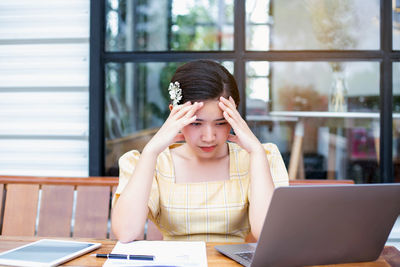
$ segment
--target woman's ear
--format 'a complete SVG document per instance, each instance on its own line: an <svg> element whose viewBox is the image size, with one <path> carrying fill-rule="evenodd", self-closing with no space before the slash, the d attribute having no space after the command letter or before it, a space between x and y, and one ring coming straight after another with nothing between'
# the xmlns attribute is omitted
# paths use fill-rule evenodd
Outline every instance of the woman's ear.
<svg viewBox="0 0 400 267"><path fill-rule="evenodd" d="M173 105L171 104L169 104L169 110L172 111L173 107Z"/></svg>

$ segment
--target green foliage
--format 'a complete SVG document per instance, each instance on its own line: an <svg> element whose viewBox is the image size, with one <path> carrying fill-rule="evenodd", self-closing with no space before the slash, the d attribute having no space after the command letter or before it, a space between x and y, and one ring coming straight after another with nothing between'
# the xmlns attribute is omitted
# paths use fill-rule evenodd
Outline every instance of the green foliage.
<svg viewBox="0 0 400 267"><path fill-rule="evenodd" d="M190 9L189 13L184 15L177 15L173 22L175 30L172 32L171 49L174 50L206 50L215 49L215 45L218 43L216 39L217 37L217 33L213 23L213 20L210 15L208 11L203 7L195 7Z"/></svg>

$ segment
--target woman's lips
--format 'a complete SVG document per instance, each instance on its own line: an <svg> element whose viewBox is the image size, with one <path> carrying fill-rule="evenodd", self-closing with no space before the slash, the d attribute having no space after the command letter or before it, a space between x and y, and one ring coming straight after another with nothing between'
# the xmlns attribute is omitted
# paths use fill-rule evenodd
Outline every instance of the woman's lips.
<svg viewBox="0 0 400 267"><path fill-rule="evenodd" d="M213 145L215 146L199 147L205 152L212 152L215 148L217 146Z"/></svg>

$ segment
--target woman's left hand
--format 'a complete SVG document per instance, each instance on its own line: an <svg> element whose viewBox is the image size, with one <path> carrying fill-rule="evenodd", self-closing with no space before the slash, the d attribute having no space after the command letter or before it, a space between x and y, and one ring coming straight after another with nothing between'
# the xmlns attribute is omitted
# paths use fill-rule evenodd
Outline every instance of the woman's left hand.
<svg viewBox="0 0 400 267"><path fill-rule="evenodd" d="M236 108L236 105L232 97L229 97L229 100L221 96L219 100L219 106L223 112L224 117L234 130L235 135L230 134L228 138L229 141L236 143L248 152L250 153L253 152L263 150L262 146L258 139L253 133L249 127Z"/></svg>

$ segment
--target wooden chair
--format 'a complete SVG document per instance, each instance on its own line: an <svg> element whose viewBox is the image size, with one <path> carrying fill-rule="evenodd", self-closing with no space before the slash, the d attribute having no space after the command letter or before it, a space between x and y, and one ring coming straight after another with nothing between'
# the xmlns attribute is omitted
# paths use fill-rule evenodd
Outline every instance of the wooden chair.
<svg viewBox="0 0 400 267"><path fill-rule="evenodd" d="M108 227L110 208L109 209L112 189L116 184L114 178L102 178L98 177L86 178L37 177L1 176L0 181L4 189L3 214L1 232L2 235L22 236L48 236L69 237L108 238L110 235Z"/></svg>
<svg viewBox="0 0 400 267"><path fill-rule="evenodd" d="M108 140L106 142L107 157L106 160L106 170L112 170L112 175L118 175L118 160L124 153L129 151L135 149L141 152L145 146L150 140L157 132L160 128L151 128L149 129L142 130L135 133L124 137Z"/></svg>
<svg viewBox="0 0 400 267"><path fill-rule="evenodd" d="M111 198L118 184L118 177L97 177L79 178L0 176L0 196L1 202L0 209L1 219L0 223L1 235L16 236L33 236L99 238L103 239L107 238L116 239L110 230ZM141 237L150 240L163 239L155 225L149 221Z"/></svg>

